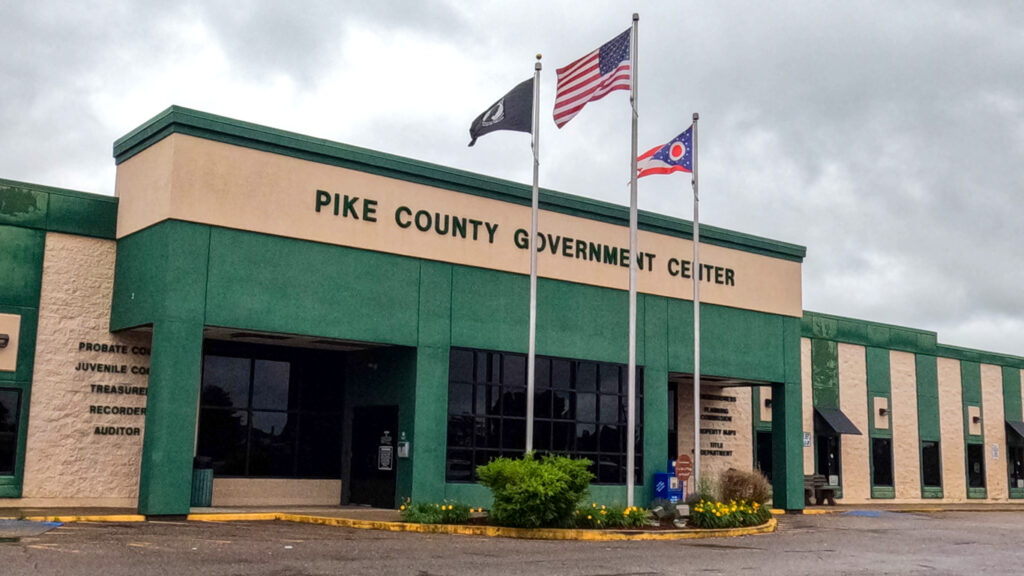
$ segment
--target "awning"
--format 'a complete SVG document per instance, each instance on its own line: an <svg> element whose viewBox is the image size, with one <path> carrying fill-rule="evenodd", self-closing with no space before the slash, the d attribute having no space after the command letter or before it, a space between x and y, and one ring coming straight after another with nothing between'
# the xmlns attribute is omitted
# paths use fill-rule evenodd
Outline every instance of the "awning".
<svg viewBox="0 0 1024 576"><path fill-rule="evenodd" d="M1013 421L1007 420L1006 422L1007 426L1011 428L1021 439L1024 439L1024 422L1018 421Z"/></svg>
<svg viewBox="0 0 1024 576"><path fill-rule="evenodd" d="M830 428L837 434L862 435L853 423L839 410L826 409L816 407L815 411Z"/></svg>

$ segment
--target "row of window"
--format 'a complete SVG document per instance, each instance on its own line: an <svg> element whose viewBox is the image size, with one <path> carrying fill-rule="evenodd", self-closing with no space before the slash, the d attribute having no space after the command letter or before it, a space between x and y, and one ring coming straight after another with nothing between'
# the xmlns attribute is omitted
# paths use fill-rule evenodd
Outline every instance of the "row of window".
<svg viewBox="0 0 1024 576"><path fill-rule="evenodd" d="M627 366L616 364L537 356L535 367L534 414L534 451L561 454L591 459L596 484L624 484L626 480L628 393ZM453 348L450 353L446 481L452 482L475 482L475 468L498 456L519 457L524 453L526 438L526 355L520 354ZM642 410L643 386L642 371L638 369L636 389L635 483L642 484Z"/></svg>
<svg viewBox="0 0 1024 576"><path fill-rule="evenodd" d="M872 486L894 488L892 440L888 438L871 438L871 456ZM817 472L831 478L837 484L841 484L840 445L840 435L819 435L818 440ZM942 488L942 465L939 441L922 441L920 445L921 483L924 488ZM967 479L968 488L985 488L985 445L978 443L968 443L966 447ZM1024 488L1024 444L1017 442L1010 442L1007 447L1008 480L1010 488Z"/></svg>

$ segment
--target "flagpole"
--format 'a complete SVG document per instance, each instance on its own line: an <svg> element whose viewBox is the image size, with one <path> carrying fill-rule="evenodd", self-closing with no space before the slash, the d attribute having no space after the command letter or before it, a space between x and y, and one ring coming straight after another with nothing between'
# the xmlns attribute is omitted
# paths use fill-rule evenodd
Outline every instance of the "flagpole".
<svg viewBox="0 0 1024 576"><path fill-rule="evenodd" d="M535 66L533 104L532 139L533 163L533 174L530 248L530 296L527 383L526 428L526 452L533 452L534 419L536 332L537 282L537 251L536 246L538 231L539 193L539 95L541 64L541 54L537 54Z"/></svg>
<svg viewBox="0 0 1024 576"><path fill-rule="evenodd" d="M694 262L693 287L694 370L693 386L694 426L694 452L692 478L693 486L691 493L695 493L699 482L700 474L700 347L700 285L703 274L700 266L699 251L699 203L698 180L698 127L699 113L693 113L692 144L693 232L693 258Z"/></svg>
<svg viewBox="0 0 1024 576"><path fill-rule="evenodd" d="M630 245L629 294L628 384L627 419L627 456L626 473L627 507L634 506L635 465L635 450L636 410L635 406L636 378L636 340L637 246L637 128L638 120L637 97L637 42L639 13L634 13L632 17L632 32L630 45L631 55L631 94L630 98L632 114L630 201L629 224Z"/></svg>

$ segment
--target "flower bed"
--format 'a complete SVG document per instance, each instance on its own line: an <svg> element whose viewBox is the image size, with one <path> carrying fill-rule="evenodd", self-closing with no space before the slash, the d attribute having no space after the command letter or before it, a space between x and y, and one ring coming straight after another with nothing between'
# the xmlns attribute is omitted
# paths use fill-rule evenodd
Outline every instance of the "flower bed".
<svg viewBox="0 0 1024 576"><path fill-rule="evenodd" d="M771 511L757 502L749 502L745 500L732 500L728 502L713 501L702 499L691 506L689 523L695 527L702 528L731 528L753 526L764 524L771 518Z"/></svg>

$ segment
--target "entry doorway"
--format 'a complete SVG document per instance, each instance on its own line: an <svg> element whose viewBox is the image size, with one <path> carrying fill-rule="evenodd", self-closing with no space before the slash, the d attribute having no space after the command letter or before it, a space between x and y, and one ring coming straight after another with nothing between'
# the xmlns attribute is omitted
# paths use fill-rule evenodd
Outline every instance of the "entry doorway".
<svg viewBox="0 0 1024 576"><path fill-rule="evenodd" d="M773 477L772 474L772 457L773 453L772 440L772 431L757 431L755 439L755 467L771 482Z"/></svg>
<svg viewBox="0 0 1024 576"><path fill-rule="evenodd" d="M398 405L388 406L366 406L353 408L351 456L349 487L349 503L389 509L395 508L397 468L396 440L398 424Z"/></svg>

